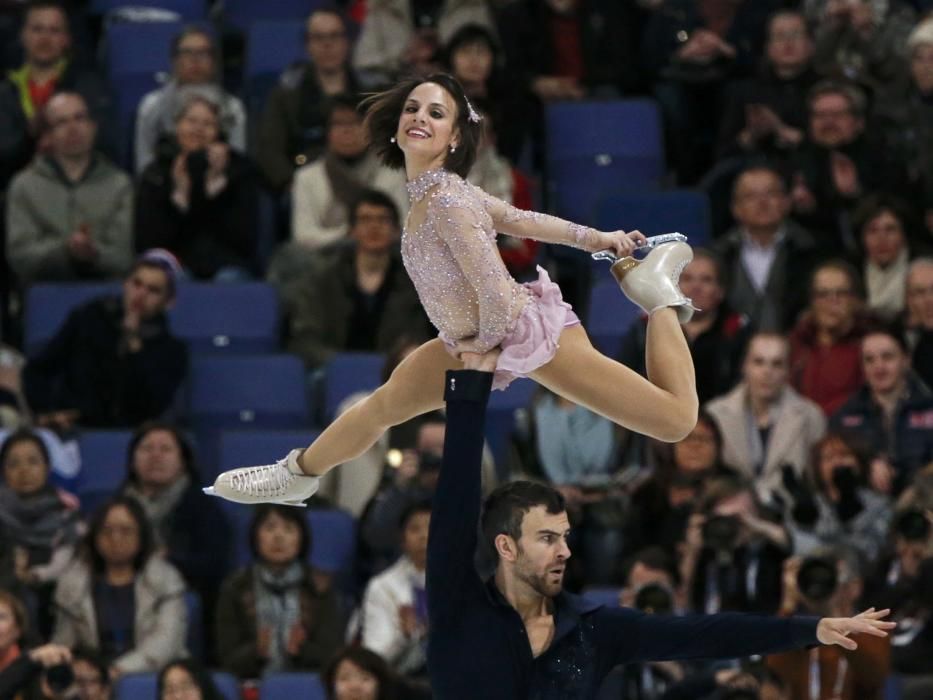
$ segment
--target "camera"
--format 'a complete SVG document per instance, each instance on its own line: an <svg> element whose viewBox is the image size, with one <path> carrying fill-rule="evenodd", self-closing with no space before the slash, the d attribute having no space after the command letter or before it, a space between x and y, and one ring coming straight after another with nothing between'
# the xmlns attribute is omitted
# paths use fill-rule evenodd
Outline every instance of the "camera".
<svg viewBox="0 0 933 700"><path fill-rule="evenodd" d="M740 532L740 522L736 516L729 516L715 515L709 517L703 525L702 532L704 545L717 552L728 552L734 548Z"/></svg>
<svg viewBox="0 0 933 700"><path fill-rule="evenodd" d="M923 541L927 540L930 534L931 526L929 521L923 512L917 509L910 509L900 513L896 518L894 524L894 529L897 534L906 540L914 542Z"/></svg>
<svg viewBox="0 0 933 700"><path fill-rule="evenodd" d="M809 557L803 561L797 575L797 585L802 595L813 602L823 602L829 599L835 591L838 583L837 563L831 559L822 557Z"/></svg>
<svg viewBox="0 0 933 700"><path fill-rule="evenodd" d="M49 667L44 672L44 678L50 690L57 694L63 693L71 687L75 682L74 672L69 664L61 664Z"/></svg>
<svg viewBox="0 0 933 700"><path fill-rule="evenodd" d="M192 152L187 155L185 162L188 173L193 180L204 179L208 169L208 158L206 150L201 149Z"/></svg>
<svg viewBox="0 0 933 700"><path fill-rule="evenodd" d="M673 610L673 596L668 588L658 583L649 583L640 588L637 592L634 601L635 608L643 612L658 614L670 614Z"/></svg>

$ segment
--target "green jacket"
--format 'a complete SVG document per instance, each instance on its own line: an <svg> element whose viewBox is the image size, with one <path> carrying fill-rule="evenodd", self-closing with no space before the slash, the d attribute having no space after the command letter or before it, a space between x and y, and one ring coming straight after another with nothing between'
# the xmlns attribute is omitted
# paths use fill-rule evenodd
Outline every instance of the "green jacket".
<svg viewBox="0 0 933 700"><path fill-rule="evenodd" d="M55 160L47 156L39 156L12 180L8 193L7 208L7 255L11 268L22 286L41 281L61 281L94 278L118 278L128 270L132 262L133 240L133 187L129 177L101 155L96 155L84 176L77 182L69 182ZM98 259L91 261L77 261L69 254L67 243L70 236L81 226L86 226L99 250Z"/></svg>

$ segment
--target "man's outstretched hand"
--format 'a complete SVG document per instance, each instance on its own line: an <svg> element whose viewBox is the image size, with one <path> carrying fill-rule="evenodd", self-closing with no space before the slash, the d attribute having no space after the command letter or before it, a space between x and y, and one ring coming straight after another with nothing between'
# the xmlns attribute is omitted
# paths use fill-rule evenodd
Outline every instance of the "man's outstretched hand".
<svg viewBox="0 0 933 700"><path fill-rule="evenodd" d="M876 611L873 607L853 617L839 618L823 618L819 621L817 629L817 637L820 643L828 645L835 644L849 650L855 650L858 646L856 642L848 637L853 634L864 633L879 637L887 637L887 631L895 627L896 623L882 620L890 614L890 609Z"/></svg>
<svg viewBox="0 0 933 700"><path fill-rule="evenodd" d="M500 353L502 348L496 347L484 353L462 352L460 358L464 365L464 369L491 372L495 370Z"/></svg>

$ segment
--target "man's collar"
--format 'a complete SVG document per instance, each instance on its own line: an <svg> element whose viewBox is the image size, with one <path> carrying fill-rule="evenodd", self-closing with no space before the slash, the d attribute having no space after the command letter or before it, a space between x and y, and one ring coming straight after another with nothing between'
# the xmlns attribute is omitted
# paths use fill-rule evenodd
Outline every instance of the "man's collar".
<svg viewBox="0 0 933 700"><path fill-rule="evenodd" d="M777 229L773 238L770 246L766 246L761 244L752 237L745 227L739 227L741 246L751 246L760 250L764 250L778 247L783 241L787 234L787 228L786 223L782 222Z"/></svg>

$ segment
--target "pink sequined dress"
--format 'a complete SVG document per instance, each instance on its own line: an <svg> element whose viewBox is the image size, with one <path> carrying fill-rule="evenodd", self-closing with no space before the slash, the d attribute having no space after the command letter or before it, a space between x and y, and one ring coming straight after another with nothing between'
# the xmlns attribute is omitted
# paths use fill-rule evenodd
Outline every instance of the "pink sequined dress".
<svg viewBox="0 0 933 700"><path fill-rule="evenodd" d="M412 230L406 225L401 242L403 261L427 314L450 351L460 341L469 341L476 352L485 352L498 345L502 348L493 383L493 389L503 389L515 378L524 376L550 361L555 355L563 328L580 323L571 306L563 301L559 287L551 281L546 271L538 266L538 280L520 285L508 273L496 247L496 232L553 243L582 247L593 230L544 214L520 210L486 193L457 175L444 170L430 170L407 183L412 205L429 196L425 218L420 226Z"/></svg>

